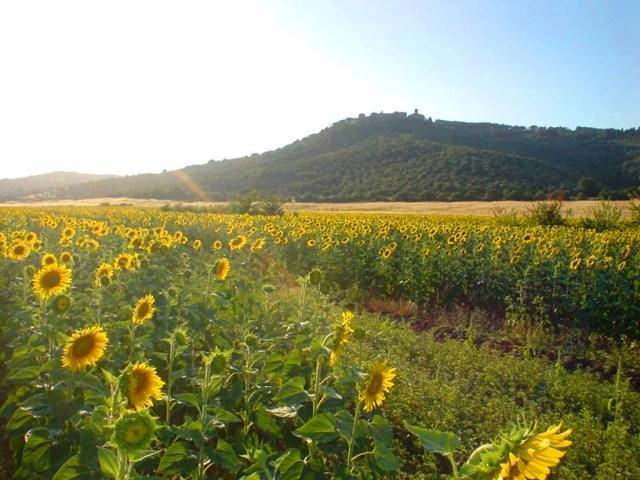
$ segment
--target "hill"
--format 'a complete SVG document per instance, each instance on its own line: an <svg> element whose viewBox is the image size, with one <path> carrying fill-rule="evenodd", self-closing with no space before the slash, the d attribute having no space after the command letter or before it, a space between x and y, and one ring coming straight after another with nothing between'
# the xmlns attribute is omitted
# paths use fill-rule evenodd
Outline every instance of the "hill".
<svg viewBox="0 0 640 480"><path fill-rule="evenodd" d="M398 112L389 114L375 114L342 120L321 131L276 150L237 159L210 162L160 174L145 174L73 185L50 193L57 198L86 198L110 196L186 200L225 200L252 190L299 201L454 200L511 200L540 198L553 193L575 198L593 197L600 194L621 199L639 185L640 165L640 129L617 130L578 127L574 130L558 127L526 127L484 123L473 123L433 120L422 115Z"/></svg>
<svg viewBox="0 0 640 480"><path fill-rule="evenodd" d="M49 173L12 179L0 179L0 199L24 198L30 196L43 197L47 197L49 191L54 190L56 195L61 195L68 186L105 179L109 179L118 178L114 175L98 175L59 171Z"/></svg>

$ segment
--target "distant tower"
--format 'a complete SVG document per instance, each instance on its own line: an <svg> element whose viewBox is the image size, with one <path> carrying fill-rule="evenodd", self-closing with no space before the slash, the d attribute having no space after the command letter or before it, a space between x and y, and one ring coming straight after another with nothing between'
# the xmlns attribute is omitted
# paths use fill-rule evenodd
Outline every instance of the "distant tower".
<svg viewBox="0 0 640 480"><path fill-rule="evenodd" d="M417 116L418 112L418 108L415 108L414 110L414 114L416 114Z"/></svg>

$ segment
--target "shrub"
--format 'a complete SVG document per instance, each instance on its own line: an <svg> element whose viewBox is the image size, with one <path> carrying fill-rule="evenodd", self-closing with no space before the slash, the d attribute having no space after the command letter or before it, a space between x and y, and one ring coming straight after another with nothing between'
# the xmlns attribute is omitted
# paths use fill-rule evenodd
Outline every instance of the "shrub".
<svg viewBox="0 0 640 480"><path fill-rule="evenodd" d="M528 209L528 217L531 223L535 225L550 226L564 225L566 222L566 216L571 212L563 212L563 205L561 201L553 200L546 200L530 205Z"/></svg>
<svg viewBox="0 0 640 480"><path fill-rule="evenodd" d="M622 213L621 210L610 201L606 200L602 200L597 206L592 208L589 217L583 219L581 223L584 228L592 229L598 231L603 231L617 229L620 227L620 222Z"/></svg>

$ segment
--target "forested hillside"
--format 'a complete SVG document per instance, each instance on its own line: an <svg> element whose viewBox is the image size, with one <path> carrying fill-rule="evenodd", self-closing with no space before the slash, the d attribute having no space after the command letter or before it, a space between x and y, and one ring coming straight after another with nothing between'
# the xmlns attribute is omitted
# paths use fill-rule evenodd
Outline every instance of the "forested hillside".
<svg viewBox="0 0 640 480"><path fill-rule="evenodd" d="M64 198L80 198L118 196L188 200L199 199L222 200L253 190L299 201L423 200L485 200L542 198L550 194L581 198L603 195L613 198L625 198L629 192L638 187L640 172L640 129L618 130L614 129L525 127L483 123L470 123L433 120L417 113L374 114L342 120L315 134L276 150L237 159L210 162L160 174L146 174L87 183L50 191L47 195Z"/></svg>

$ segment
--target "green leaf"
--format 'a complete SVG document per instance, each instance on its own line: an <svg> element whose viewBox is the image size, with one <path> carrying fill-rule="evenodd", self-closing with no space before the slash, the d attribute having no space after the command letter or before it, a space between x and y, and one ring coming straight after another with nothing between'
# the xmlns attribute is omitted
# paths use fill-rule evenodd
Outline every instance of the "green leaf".
<svg viewBox="0 0 640 480"><path fill-rule="evenodd" d="M197 395L193 393L181 393L175 395L174 398L185 404L195 407L199 409L201 402L201 398Z"/></svg>
<svg viewBox="0 0 640 480"><path fill-rule="evenodd" d="M326 413L322 413L311 419L301 427L294 431L295 435L305 439L320 443L321 442L329 442L335 440L338 436L335 429L334 418L330 415Z"/></svg>
<svg viewBox="0 0 640 480"><path fill-rule="evenodd" d="M243 465L233 448L229 443L222 439L219 439L215 450L209 452L211 458L215 463L220 465L227 470L233 473L237 472Z"/></svg>
<svg viewBox="0 0 640 480"><path fill-rule="evenodd" d="M411 425L405 422L405 426L407 430L419 438L420 441L425 450L433 453L450 454L454 453L460 444L460 441L456 435L450 432L442 432L429 430L421 427Z"/></svg>
<svg viewBox="0 0 640 480"><path fill-rule="evenodd" d="M394 471L400 468L401 464L391 449L387 448L384 444L376 442L374 450L374 458L378 467L385 471L389 472Z"/></svg>
<svg viewBox="0 0 640 480"><path fill-rule="evenodd" d="M188 476L197 468L198 460L194 451L190 450L184 442L176 442L167 449L160 461L158 471L166 475L181 475Z"/></svg>
<svg viewBox="0 0 640 480"><path fill-rule="evenodd" d="M116 456L112 451L106 448L99 447L98 450L98 456L100 467L102 473L112 478L116 478L118 473L118 466Z"/></svg>
<svg viewBox="0 0 640 480"><path fill-rule="evenodd" d="M289 379L281 388L277 395L273 399L274 401L279 402L298 397L302 395L306 395L305 386L305 381L304 377L297 376Z"/></svg>
<svg viewBox="0 0 640 480"><path fill-rule="evenodd" d="M50 465L49 451L51 447L51 442L48 437L48 430L45 428L35 428L28 431L25 436L26 442L22 455L22 464L33 470L42 472L48 469Z"/></svg>
<svg viewBox="0 0 640 480"><path fill-rule="evenodd" d="M282 480L298 480L301 476L304 469L304 463L301 459L301 455L298 449L289 449L277 459L273 462L279 473L278 478Z"/></svg>
<svg viewBox="0 0 640 480"><path fill-rule="evenodd" d="M83 465L79 455L74 455L65 462L52 477L52 480L68 480L89 479L93 477L92 471L87 466Z"/></svg>

